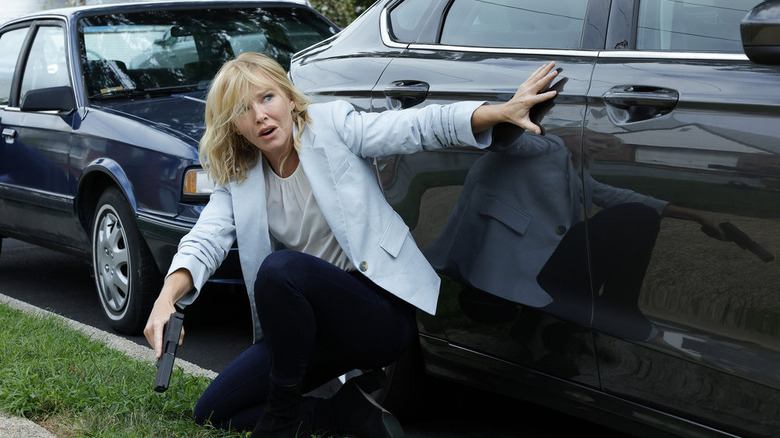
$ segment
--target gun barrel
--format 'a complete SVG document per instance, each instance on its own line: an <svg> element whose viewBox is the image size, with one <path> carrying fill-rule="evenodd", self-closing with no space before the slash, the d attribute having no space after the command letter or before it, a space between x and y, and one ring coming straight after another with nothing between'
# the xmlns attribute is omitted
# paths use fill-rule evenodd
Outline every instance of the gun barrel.
<svg viewBox="0 0 780 438"><path fill-rule="evenodd" d="M175 359L178 343L182 328L184 314L174 311L164 329L163 350L162 356L158 359L157 366L158 369L154 385L154 390L158 392L163 392L167 390L169 385Z"/></svg>
<svg viewBox="0 0 780 438"><path fill-rule="evenodd" d="M767 263L773 260L774 256L767 251L745 233L734 225L729 222L720 223L720 225L726 235L740 247L747 250L751 251L763 261Z"/></svg>
<svg viewBox="0 0 780 438"><path fill-rule="evenodd" d="M158 361L158 371L155 379L154 390L158 392L163 392L167 390L169 385L172 370L175 357L175 355L168 353L164 353L162 357Z"/></svg>

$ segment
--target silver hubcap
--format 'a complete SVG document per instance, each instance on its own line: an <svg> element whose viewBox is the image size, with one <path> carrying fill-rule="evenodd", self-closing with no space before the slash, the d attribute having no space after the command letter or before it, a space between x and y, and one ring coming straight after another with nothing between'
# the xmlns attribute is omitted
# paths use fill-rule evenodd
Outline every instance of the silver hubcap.
<svg viewBox="0 0 780 438"><path fill-rule="evenodd" d="M109 310L115 313L123 312L129 296L129 276L130 270L126 235L119 218L113 210L107 209L105 213L101 215L95 233L95 274L102 300Z"/></svg>

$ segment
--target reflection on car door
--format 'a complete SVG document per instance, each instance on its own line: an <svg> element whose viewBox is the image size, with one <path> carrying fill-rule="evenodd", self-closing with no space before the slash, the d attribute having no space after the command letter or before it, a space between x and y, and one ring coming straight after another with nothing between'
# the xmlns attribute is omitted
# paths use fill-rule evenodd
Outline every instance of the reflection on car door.
<svg viewBox="0 0 780 438"><path fill-rule="evenodd" d="M575 238L579 252L571 255L580 272L578 287L550 297L537 282L537 274L570 227L580 221L582 194L579 174L580 138L586 92L597 51L580 49L584 24L607 11L601 2L567 2L568 14L564 17L537 1L456 2L438 4L439 10L425 17L444 17L441 35L423 33L403 54L391 61L371 94L373 111L467 100L499 102L508 100L527 76L544 63L554 60L563 71L554 86L561 92L553 105L546 105L533 114L548 132L544 137L503 126L496 130L494 140L502 139L505 147L501 152L459 148L384 158L377 162L386 197L407 222L416 241L443 279L436 318L419 315L424 340L439 339L456 347L447 353L492 357L491 366L513 363L503 374L511 378L516 364L597 387L598 383L590 325L591 297L587 282L584 233ZM405 11L400 7L390 11L388 25L397 36L394 26L409 22L395 16ZM550 28L547 38L538 38L538 27ZM427 23L429 29L440 29L438 23Z"/></svg>
<svg viewBox="0 0 780 438"><path fill-rule="evenodd" d="M2 170L5 202L3 221L14 232L34 237L43 241L52 240L74 244L82 242L73 241L79 236L73 213L74 180L68 171L68 160L74 114L51 111L22 111L21 107L29 92L52 87L71 86L66 51L65 29L55 22L42 22L33 27L34 36L25 60L18 94L13 94L2 115L3 137Z"/></svg>
<svg viewBox="0 0 780 438"><path fill-rule="evenodd" d="M780 98L780 68L752 63L742 54L738 22L758 1L713 0L707 1L614 2L613 17L630 17L627 23L611 23L606 47L636 49L605 52L595 68L585 129L585 143L596 137L610 139L610 146L593 155L590 170L595 180L640 192L670 203L660 223L646 214L639 216L648 222L624 232L621 257L631 257L632 280L614 281L599 277L599 242L606 237L593 231L599 227L591 223L591 257L597 291L593 321L603 389L725 430L752 436L776 434L780 425L780 300L776 289L780 281L780 269L773 259L780 251L780 126L777 122ZM752 250L707 236L700 221L733 224L731 239L737 239L740 231L757 245ZM619 29L631 29L631 17L637 17L636 36Z"/></svg>

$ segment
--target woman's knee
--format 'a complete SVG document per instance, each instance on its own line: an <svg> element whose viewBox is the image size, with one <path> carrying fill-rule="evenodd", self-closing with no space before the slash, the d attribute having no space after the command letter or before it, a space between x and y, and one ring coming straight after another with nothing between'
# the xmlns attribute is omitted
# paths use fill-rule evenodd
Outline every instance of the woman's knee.
<svg viewBox="0 0 780 438"><path fill-rule="evenodd" d="M203 425L213 420L215 406L204 401L203 397L201 397L196 404L193 411L194 421L198 424Z"/></svg>
<svg viewBox="0 0 780 438"><path fill-rule="evenodd" d="M255 300L259 307L261 303L267 303L277 294L290 288L291 282L294 278L296 270L299 270L297 260L300 253L290 250L281 250L272 253L265 258L259 269L256 279L254 288Z"/></svg>
<svg viewBox="0 0 780 438"><path fill-rule="evenodd" d="M223 399L223 395L220 390L218 390L219 385L212 384L207 387L203 394L202 393L193 410L193 414L195 422L202 425L207 423L216 424L214 425L221 423L220 413L217 412L220 410L219 401Z"/></svg>
<svg viewBox="0 0 780 438"><path fill-rule="evenodd" d="M194 419L199 424L209 423L218 428L223 428L242 423L241 417L258 410L268 396L268 377L270 366L270 357L265 342L261 341L251 346L228 365L211 383L200 397L195 406L193 412Z"/></svg>

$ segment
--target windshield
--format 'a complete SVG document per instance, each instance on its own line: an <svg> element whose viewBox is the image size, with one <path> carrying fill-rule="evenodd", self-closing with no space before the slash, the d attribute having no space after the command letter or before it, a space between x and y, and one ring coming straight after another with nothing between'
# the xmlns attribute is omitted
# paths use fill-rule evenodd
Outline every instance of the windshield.
<svg viewBox="0 0 780 438"><path fill-rule="evenodd" d="M79 36L84 79L88 95L93 98L104 98L166 90L205 89L221 65L241 53L250 51L264 53L273 57L288 69L291 55L334 34L338 30L310 10L298 7L277 7L229 9L169 10L126 13L86 17L79 21Z"/></svg>

